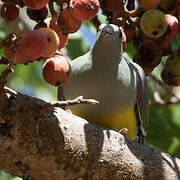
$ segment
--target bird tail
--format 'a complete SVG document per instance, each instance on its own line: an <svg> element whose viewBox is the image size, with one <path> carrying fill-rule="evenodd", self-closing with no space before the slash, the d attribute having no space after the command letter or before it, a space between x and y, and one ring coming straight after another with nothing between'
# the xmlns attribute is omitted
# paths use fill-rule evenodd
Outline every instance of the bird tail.
<svg viewBox="0 0 180 180"><path fill-rule="evenodd" d="M140 111L138 104L136 103L134 108L136 116L138 128L137 139L136 137L138 143L144 144L145 140L146 133L142 123L143 123L143 121Z"/></svg>

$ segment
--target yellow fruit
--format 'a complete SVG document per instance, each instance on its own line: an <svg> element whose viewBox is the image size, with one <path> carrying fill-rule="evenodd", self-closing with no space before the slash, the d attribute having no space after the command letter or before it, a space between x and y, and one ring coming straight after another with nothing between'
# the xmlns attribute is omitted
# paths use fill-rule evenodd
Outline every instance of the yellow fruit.
<svg viewBox="0 0 180 180"><path fill-rule="evenodd" d="M59 38L55 31L51 30L53 29L47 28L39 28L38 31L42 32L46 37L48 42L45 50L43 54L42 53L42 57L48 57L52 55L58 50L59 45L60 41L59 43Z"/></svg>
<svg viewBox="0 0 180 180"><path fill-rule="evenodd" d="M149 37L154 38L158 38L162 36L166 31L168 27L168 24L164 13L157 9L152 9L147 11L143 14L143 15L140 20L140 25L143 32Z"/></svg>

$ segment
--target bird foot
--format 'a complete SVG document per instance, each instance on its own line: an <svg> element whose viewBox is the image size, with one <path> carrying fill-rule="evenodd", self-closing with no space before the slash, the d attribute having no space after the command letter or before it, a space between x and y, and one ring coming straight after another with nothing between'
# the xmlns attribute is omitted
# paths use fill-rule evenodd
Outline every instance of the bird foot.
<svg viewBox="0 0 180 180"><path fill-rule="evenodd" d="M66 112L70 112L68 113L72 114L72 111L69 109L67 109Z"/></svg>
<svg viewBox="0 0 180 180"><path fill-rule="evenodd" d="M127 128L123 128L118 131L118 132L122 134L123 136L128 137L128 129Z"/></svg>

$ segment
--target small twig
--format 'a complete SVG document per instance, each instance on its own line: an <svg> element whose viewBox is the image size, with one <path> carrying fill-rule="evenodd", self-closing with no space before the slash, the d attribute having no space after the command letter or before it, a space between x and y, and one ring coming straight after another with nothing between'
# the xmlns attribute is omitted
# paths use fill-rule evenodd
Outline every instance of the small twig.
<svg viewBox="0 0 180 180"><path fill-rule="evenodd" d="M81 104L96 104L100 103L96 100L92 99L83 99L83 96L80 96L72 100L60 101L58 101L52 102L42 106L43 107L40 107L39 111L40 109L40 113L41 112L45 111L52 107L63 107L72 105Z"/></svg>
<svg viewBox="0 0 180 180"><path fill-rule="evenodd" d="M161 97L158 91L155 91L153 94L154 99L157 104L159 104L164 105L165 103L165 102Z"/></svg>
<svg viewBox="0 0 180 180"><path fill-rule="evenodd" d="M168 100L163 99L160 94L158 90L156 90L153 88L151 89L153 93L154 100L152 101L150 101L149 105L153 107L157 107L166 106L173 104L180 104L180 99L175 95L170 87L165 85L164 83L155 76L151 74L150 77L154 82L155 83L160 86L164 89L165 89L167 93L171 95L171 98Z"/></svg>
<svg viewBox="0 0 180 180"><path fill-rule="evenodd" d="M0 77L0 88L3 86L4 87L6 83L7 77L9 73L14 72L12 68L13 64L8 64L6 68L2 73Z"/></svg>
<svg viewBox="0 0 180 180"><path fill-rule="evenodd" d="M153 94L154 98L154 101L151 101L150 104L151 107L158 107L167 106L173 104L180 104L180 99L177 99L177 97L171 97L171 99L167 101L163 100L160 95L159 92L155 91Z"/></svg>
<svg viewBox="0 0 180 180"><path fill-rule="evenodd" d="M172 96L175 96L176 98L176 96L170 87L166 85L160 80L155 76L151 74L152 75L149 75L150 78L160 86L169 94ZM177 99L178 99L178 98L177 97Z"/></svg>
<svg viewBox="0 0 180 180"><path fill-rule="evenodd" d="M6 83L8 74L12 72L14 72L12 68L12 65L14 64L8 64L6 68L2 73L0 77L0 104L2 104L4 93L4 87Z"/></svg>
<svg viewBox="0 0 180 180"><path fill-rule="evenodd" d="M6 38L0 42L0 48L7 47L12 47L17 39L18 39L17 35L15 33L11 33L9 34L8 34Z"/></svg>

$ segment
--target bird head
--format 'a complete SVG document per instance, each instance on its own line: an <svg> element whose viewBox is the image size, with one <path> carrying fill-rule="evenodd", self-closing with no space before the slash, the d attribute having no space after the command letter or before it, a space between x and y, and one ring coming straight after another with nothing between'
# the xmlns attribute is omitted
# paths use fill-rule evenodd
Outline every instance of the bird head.
<svg viewBox="0 0 180 180"><path fill-rule="evenodd" d="M99 41L103 41L104 44L109 44L111 46L113 44L119 45L120 49L122 47L120 47L122 43L122 33L121 29L117 26L113 24L101 24L99 27L97 34L97 38L95 38Z"/></svg>
<svg viewBox="0 0 180 180"><path fill-rule="evenodd" d="M98 29L96 39L91 49L91 53L92 52L96 55L100 54L104 54L105 56L112 55L112 53L114 57L117 56L121 55L123 51L122 48L122 33L121 29L117 26L113 24L101 24Z"/></svg>

